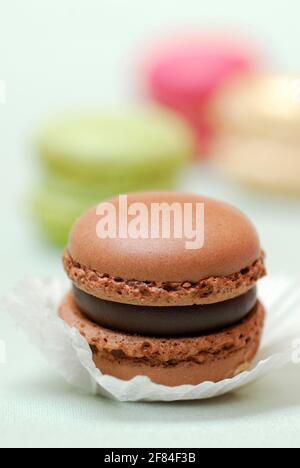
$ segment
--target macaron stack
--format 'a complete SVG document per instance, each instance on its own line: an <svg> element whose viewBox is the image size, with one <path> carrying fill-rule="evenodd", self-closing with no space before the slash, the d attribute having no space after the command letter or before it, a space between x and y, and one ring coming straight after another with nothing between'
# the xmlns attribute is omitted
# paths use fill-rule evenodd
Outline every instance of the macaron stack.
<svg viewBox="0 0 300 468"><path fill-rule="evenodd" d="M185 123L171 112L153 107L145 109L138 109L113 113L91 113L83 115L66 115L49 123L41 130L38 140L38 146L41 165L43 169L40 188L34 196L33 209L35 217L47 238L56 245L65 245L69 231L75 219L89 207L107 197L124 192L140 190L169 189L173 187L179 173L188 159L192 158L193 146L193 137Z"/></svg>
<svg viewBox="0 0 300 468"><path fill-rule="evenodd" d="M144 93L163 105L175 110L184 116L193 129L197 143L197 150L202 155L208 155L210 151L215 129L214 121L210 119L207 108L215 94L225 83L234 77L256 70L259 60L256 53L238 35L233 37L226 34L212 34L191 34L158 44L145 61L141 71Z"/></svg>
<svg viewBox="0 0 300 468"><path fill-rule="evenodd" d="M184 206L205 203L205 239L203 248L190 250L186 248L186 239L175 236L168 238L154 238L143 236L137 239L119 235L115 237L97 237L97 226L99 219L96 207L89 210L74 224L63 258L64 267L73 285L72 289L63 300L59 312L62 319L71 327L76 327L89 343L96 367L103 373L128 381L137 376L148 376L153 382L169 386L188 384L194 385L207 381L217 382L234 376L249 368L257 353L263 328L265 311L258 299L256 287L257 281L265 275L264 258L257 233L251 222L238 210L228 204L200 196L168 192L147 192L128 195L128 204L143 205L150 211L153 204ZM119 216L121 208L119 197L107 201L114 207L119 223L116 233L124 232L126 228L123 216ZM150 227L159 232L160 227L155 225ZM196 222L194 209L192 221Z"/></svg>
<svg viewBox="0 0 300 468"><path fill-rule="evenodd" d="M214 103L212 112L219 125L220 132L214 151L217 166L229 177L251 187L281 193L300 195L300 78L280 75L258 75L239 80L222 91Z"/></svg>

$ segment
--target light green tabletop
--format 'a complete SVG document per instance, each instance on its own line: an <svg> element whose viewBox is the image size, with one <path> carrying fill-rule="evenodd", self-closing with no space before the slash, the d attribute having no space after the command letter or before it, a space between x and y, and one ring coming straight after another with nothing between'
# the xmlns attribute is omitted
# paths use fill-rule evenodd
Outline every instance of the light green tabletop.
<svg viewBox="0 0 300 468"><path fill-rule="evenodd" d="M299 446L300 416L300 368L292 365L237 393L209 401L165 404L121 403L82 394L69 386L55 373L31 345L21 331L17 331L7 316L1 316L1 326L0 339L5 339L7 350L7 363L0 365L0 446L48 446L151 447L260 446ZM300 207L298 202L289 201L281 202L266 197L262 200L250 197L244 192L233 188L212 176L209 170L196 166L186 173L181 183L181 187L233 201L252 216L262 236L262 242L268 254L270 273L285 272L296 275L298 271L297 249L300 232ZM9 223L2 228L1 257L5 269L1 274L1 292L3 292L19 278L36 274L64 276L61 269L59 253L44 246L16 212L11 216L6 212Z"/></svg>

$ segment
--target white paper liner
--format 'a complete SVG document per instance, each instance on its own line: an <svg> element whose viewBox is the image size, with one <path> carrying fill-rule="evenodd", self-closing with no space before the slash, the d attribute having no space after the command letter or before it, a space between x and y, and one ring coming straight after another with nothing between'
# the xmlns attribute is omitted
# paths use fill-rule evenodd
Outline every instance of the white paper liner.
<svg viewBox="0 0 300 468"><path fill-rule="evenodd" d="M300 338L300 318L299 314L300 296L299 281L284 277L263 279L259 287L259 294L267 310L267 320L261 348L253 368L233 378L216 383L206 382L196 386L186 385L175 387L169 387L155 384L146 377L140 376L126 382L110 376L105 376L96 368L92 358L92 353L87 342L76 329L72 329L59 318L57 312L59 303L69 288L69 284L55 280L36 278L19 284L13 293L4 303L4 308L22 328L43 354L49 363L71 384L88 393L99 394L121 401L167 401L205 399L219 396L240 388L280 368L291 360L293 351L293 341Z"/></svg>

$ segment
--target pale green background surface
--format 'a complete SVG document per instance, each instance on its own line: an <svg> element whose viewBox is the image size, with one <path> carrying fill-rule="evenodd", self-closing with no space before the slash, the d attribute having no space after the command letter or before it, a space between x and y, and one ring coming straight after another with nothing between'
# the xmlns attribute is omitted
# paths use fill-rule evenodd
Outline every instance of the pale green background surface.
<svg viewBox="0 0 300 468"><path fill-rule="evenodd" d="M28 0L24 2L11 0L1 4L0 25L0 78L7 82L7 104L0 104L0 159L1 230L0 255L1 260L0 289L1 296L20 279L38 274L63 276L58 253L40 242L24 218L24 190L32 181L31 152L29 140L32 130L41 117L69 106L118 103L127 100L132 93L127 68L129 54L135 54L142 41L164 30L191 23L209 25L211 18L218 18L218 24L240 24L240 30L256 31L262 41L267 41L270 53L277 63L290 70L300 69L299 42L299 2L295 0L241 2L236 0L201 2L197 0L76 0ZM123 404L80 394L62 381L49 367L5 315L1 314L0 337L7 344L7 361L5 365L0 364L0 446L101 446L105 447L164 446L176 447L187 446L300 446L300 367L291 366L237 393L208 402L164 404ZM209 170L198 167L187 172L180 183L182 188L225 198L246 210L256 223L268 254L268 265L271 273L299 275L300 201L254 195L228 185L211 174Z"/></svg>

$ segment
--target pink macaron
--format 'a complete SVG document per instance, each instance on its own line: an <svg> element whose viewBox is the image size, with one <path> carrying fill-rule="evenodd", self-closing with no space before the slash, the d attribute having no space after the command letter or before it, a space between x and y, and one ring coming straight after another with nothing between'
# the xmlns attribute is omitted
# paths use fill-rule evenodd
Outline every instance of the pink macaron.
<svg viewBox="0 0 300 468"><path fill-rule="evenodd" d="M251 45L237 36L212 33L202 35L198 33L174 38L164 43L157 44L148 55L141 68L141 73L144 93L156 101L181 113L188 121L195 131L198 152L202 155L209 153L214 131L214 126L209 117L207 111L209 104L216 93L225 82L239 74L251 72L258 68L261 61L257 52Z"/></svg>

